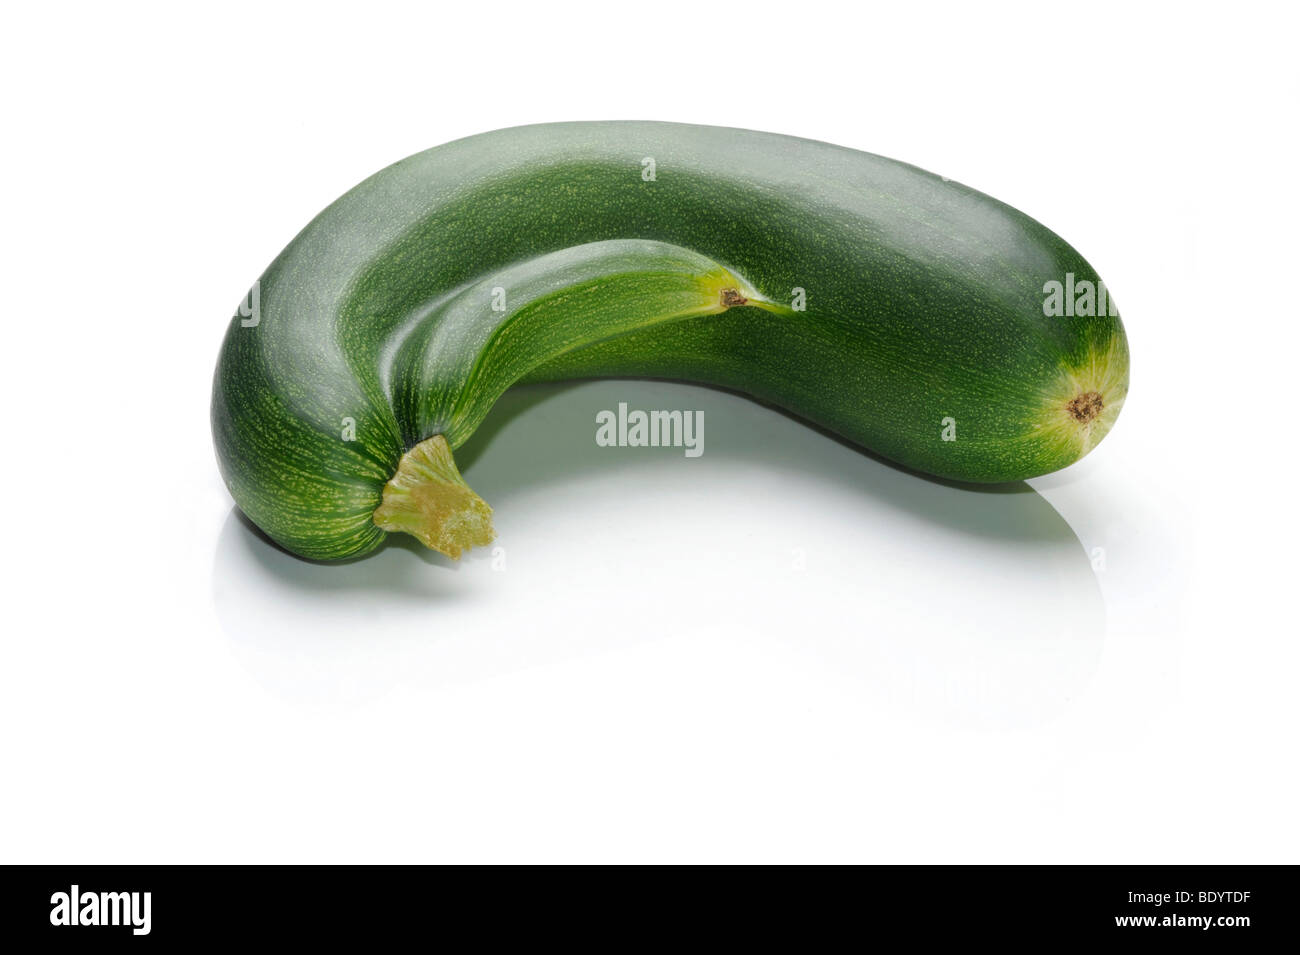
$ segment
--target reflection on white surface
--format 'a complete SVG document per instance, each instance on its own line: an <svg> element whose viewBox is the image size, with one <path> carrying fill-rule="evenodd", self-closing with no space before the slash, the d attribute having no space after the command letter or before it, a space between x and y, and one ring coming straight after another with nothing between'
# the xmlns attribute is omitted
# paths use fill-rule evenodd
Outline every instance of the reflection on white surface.
<svg viewBox="0 0 1300 955"><path fill-rule="evenodd" d="M775 657L870 700L886 717L987 729L1020 728L1049 722L1084 691L1099 665L1105 629L1103 602L1090 555L1058 511L1027 485L995 492L960 488L906 474L780 414L729 394L669 383L609 381L522 389L506 396L473 440L456 454L469 482L495 509L499 543L456 564L398 537L370 558L343 565L310 564L277 550L233 511L219 537L213 579L216 608L236 659L272 694L292 701L339 707L367 703L400 686L435 691L536 667L658 647L662 662L688 669L730 654L738 681L746 678L748 656ZM634 408L703 410L706 429L705 454L687 459L679 448L599 448L594 439L596 413L622 401Z"/></svg>

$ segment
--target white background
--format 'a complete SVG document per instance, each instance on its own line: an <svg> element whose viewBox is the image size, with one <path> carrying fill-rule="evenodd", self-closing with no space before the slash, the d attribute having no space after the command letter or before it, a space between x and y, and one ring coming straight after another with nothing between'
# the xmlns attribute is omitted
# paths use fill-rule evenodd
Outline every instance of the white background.
<svg viewBox="0 0 1300 955"><path fill-rule="evenodd" d="M1292 8L1107 5L929 5L646 3L209 6L202 12L103 4L4 14L4 98L4 628L0 680L0 862L426 861L803 861L1296 862L1296 538L1297 26ZM958 490L902 474L771 411L696 387L611 382L542 389L507 399L465 458L467 480L495 507L505 567L485 551L456 566L401 545L342 568L304 564L272 549L239 523L216 469L208 425L209 382L225 324L250 283L314 213L365 176L402 156L467 134L536 121L610 118L664 119L775 130L882 153L948 175L1007 201L1061 233L1096 266L1121 304L1133 351L1132 393L1113 433L1086 462L1010 494ZM594 413L623 399L633 407L705 410L705 455L594 446ZM563 460L537 468L544 443Z"/></svg>

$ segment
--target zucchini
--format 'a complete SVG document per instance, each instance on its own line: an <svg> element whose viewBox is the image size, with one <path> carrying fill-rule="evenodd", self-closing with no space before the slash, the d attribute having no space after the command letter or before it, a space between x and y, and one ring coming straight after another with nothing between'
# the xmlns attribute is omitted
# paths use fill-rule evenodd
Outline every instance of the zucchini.
<svg viewBox="0 0 1300 955"><path fill-rule="evenodd" d="M1110 430L1128 392L1128 345L1114 302L1096 272L1063 239L1016 210L955 182L885 158L817 142L746 130L640 122L534 125L470 137L407 158L358 185L317 216L268 267L230 321L214 377L212 423L220 470L240 509L278 544L303 557L330 561L364 555L399 530L450 556L492 540L491 509L463 482L452 456L514 382L600 376L663 377L729 388L789 411L913 470L965 482L1009 482L1048 473L1080 459Z"/></svg>

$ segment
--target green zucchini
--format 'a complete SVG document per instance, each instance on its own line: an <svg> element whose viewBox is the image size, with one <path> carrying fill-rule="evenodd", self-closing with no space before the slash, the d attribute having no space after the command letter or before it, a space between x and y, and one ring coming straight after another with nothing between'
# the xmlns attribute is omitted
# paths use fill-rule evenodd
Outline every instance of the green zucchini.
<svg viewBox="0 0 1300 955"><path fill-rule="evenodd" d="M366 554L397 530L451 556L492 540L490 508L464 484L452 455L515 382L599 376L663 377L721 386L783 408L913 470L965 482L1009 482L1052 472L1082 458L1110 430L1128 392L1128 345L1114 302L1092 267L1060 237L1016 210L955 182L894 161L822 143L744 130L637 121L530 126L477 135L412 156L365 180L318 215L268 267L231 320L216 368L211 419L221 472L240 509L278 544L303 557L332 561Z"/></svg>

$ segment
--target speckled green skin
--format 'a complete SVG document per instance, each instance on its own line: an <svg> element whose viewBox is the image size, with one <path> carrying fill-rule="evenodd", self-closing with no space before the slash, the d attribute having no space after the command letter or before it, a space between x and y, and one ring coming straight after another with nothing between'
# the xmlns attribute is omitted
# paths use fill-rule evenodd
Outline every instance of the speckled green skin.
<svg viewBox="0 0 1300 955"><path fill-rule="evenodd" d="M1044 284L1070 274L1096 283L1097 274L1068 244L1034 220L980 193L905 164L823 143L743 130L655 123L609 122L524 127L483 134L420 153L383 170L335 201L297 236L259 279L260 321L252 328L233 318L217 366L211 417L222 474L241 509L276 541L304 557L337 559L365 554L384 538L370 518L404 450L446 424L419 410L419 375L436 375L437 349L401 370L397 343L434 304L517 263L588 243L624 239L657 240L724 266L774 302L790 302L794 287L806 289L806 311L771 312L748 306L674 321L652 321L651 308L633 322L587 316L619 327L615 337L592 334L526 375L533 380L610 375L666 377L719 385L774 403L910 468L968 482L1010 481L1042 474L1070 464L1098 441L1076 442L1043 418L1064 381L1109 355L1111 377L1127 389L1127 347L1119 318L1053 318L1043 315ZM497 394L464 381L454 403L471 409L475 425ZM956 421L958 441L940 439L945 418ZM466 345L449 348L446 361L464 363ZM345 418L355 421L355 440L340 439ZM654 158L655 181L642 179L645 158ZM453 448L469 435L463 428L448 439ZM548 306L564 322L563 298Z"/></svg>

